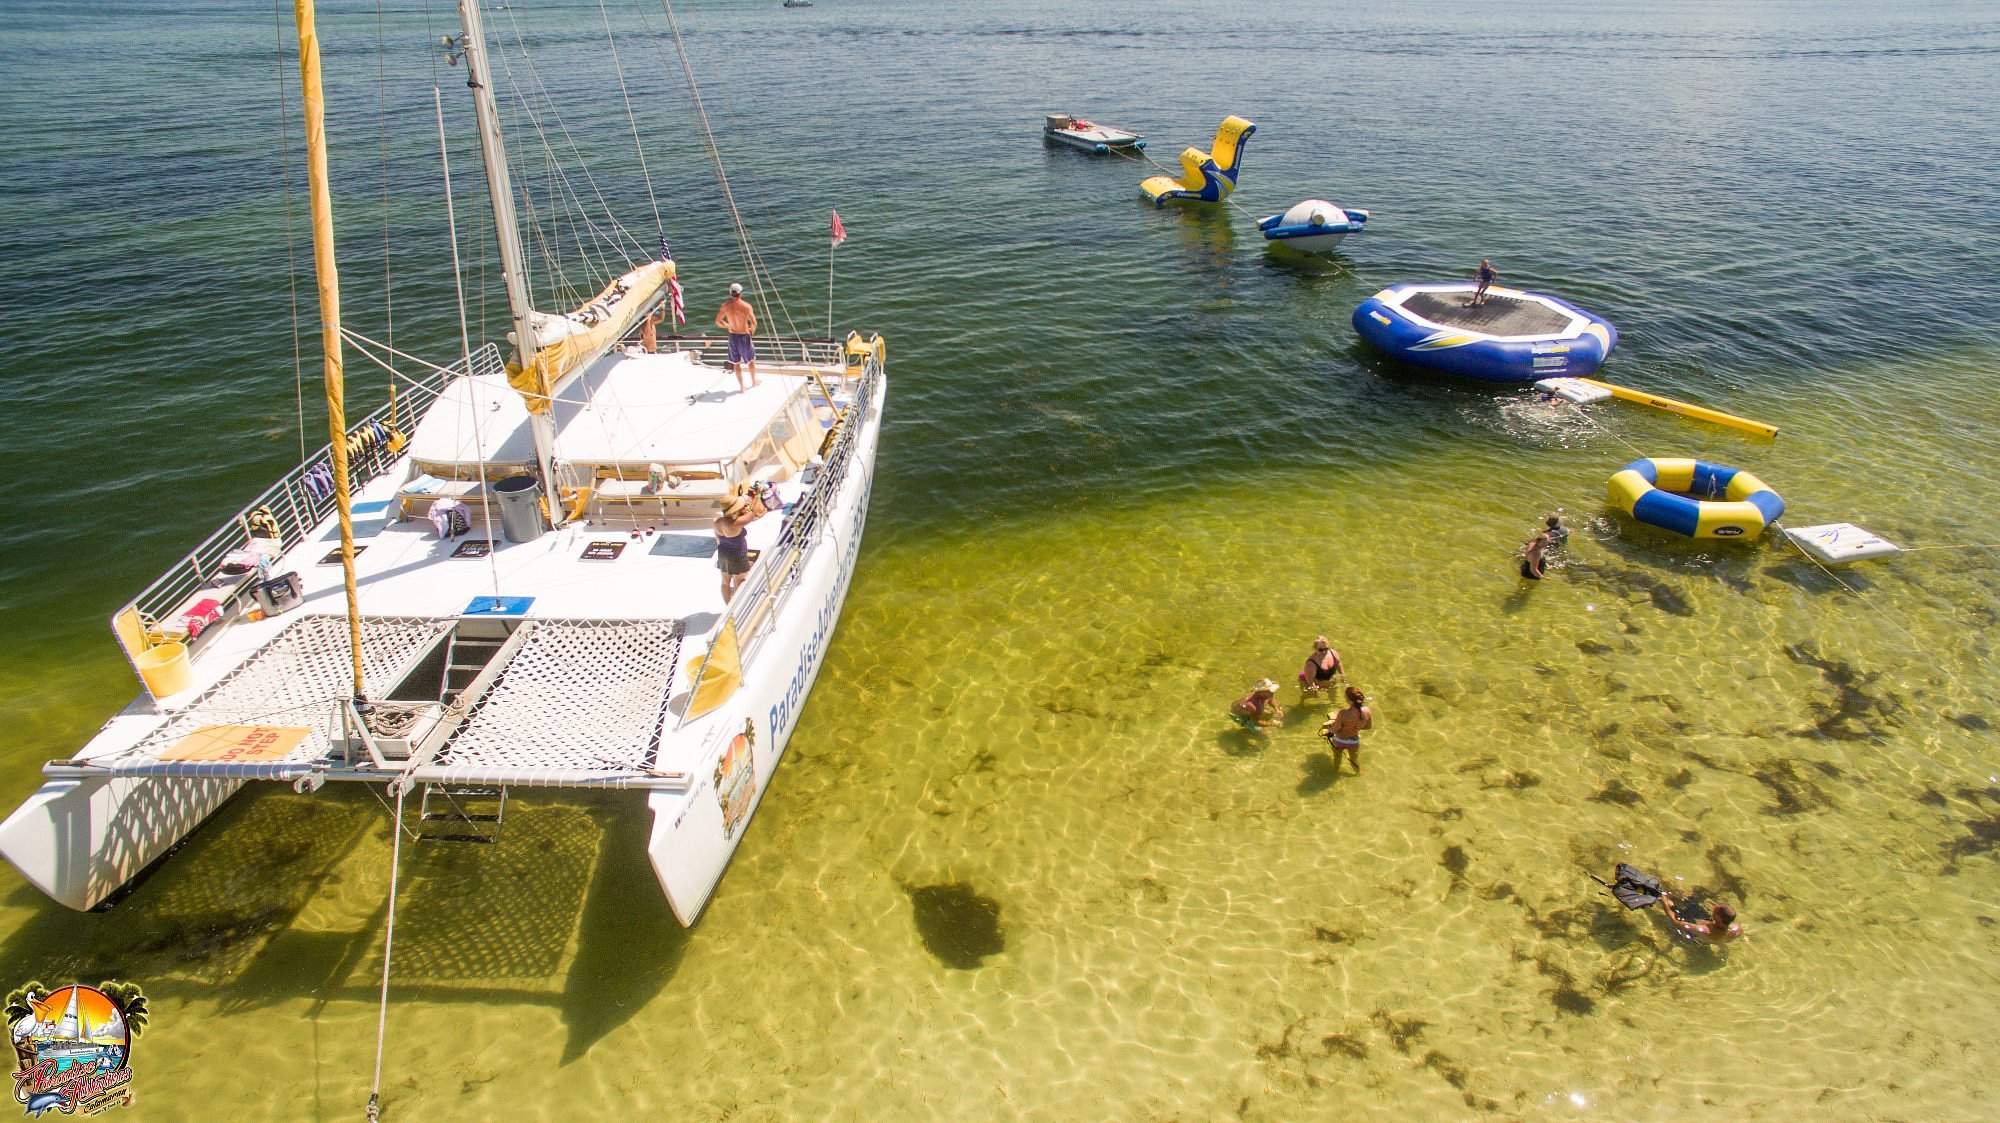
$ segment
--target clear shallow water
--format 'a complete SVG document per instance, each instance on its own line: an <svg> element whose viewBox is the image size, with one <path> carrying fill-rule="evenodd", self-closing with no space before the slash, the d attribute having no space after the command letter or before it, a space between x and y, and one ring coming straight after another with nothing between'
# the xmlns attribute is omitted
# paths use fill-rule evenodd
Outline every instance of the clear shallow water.
<svg viewBox="0 0 2000 1123"><path fill-rule="evenodd" d="M1415 1116L1984 1118L1996 979L1996 573L1990 553L1941 549L1842 572L1852 594L1784 549L1580 533L1568 569L1526 589L1510 552L1543 510L1600 518L1604 476L1632 455L1695 453L1752 468L1787 496L1793 524L1850 519L1914 546L2000 542L1990 505L2000 230L1985 183L2000 151L1986 96L2000 25L1980 7L1282 6L1256 19L1191 3L1089 13L1066 7L821 4L705 5L682 12L751 219L799 317L822 316L824 210L841 208L840 318L888 335L897 385L865 556L839 637L783 773L699 930L674 929L643 860L644 817L613 802L524 800L498 849L406 854L387 1092L392 1118L528 1118L670 1110L696 1117L1295 1118L1399 1109ZM141 3L79 26L69 8L18 4L0 15L0 347L14 486L3 501L0 795L12 803L131 693L101 618L297 456L270 14ZM245 799L111 914L73 916L0 872L0 963L19 976L135 977L155 998L137 1086L147 1118L348 1116L366 1099L389 838L379 806L359 794ZM1351 307L1387 281L1468 273L1478 258L1609 315L1623 335L1606 377L1783 424L1775 443L1608 404L1590 420L1389 370L1353 343ZM398 344L442 356L455 345L423 49L447 8L385 13L387 141L378 142L374 5L326 12L349 317L383 332L381 142L388 146ZM1145 167L1041 148L1040 113L1065 107L1146 131L1163 163L1234 111L1258 121L1238 199L1257 215L1313 194L1376 211L1372 229L1327 266L1268 258L1247 214L1156 213L1135 198ZM711 188L658 57L620 40L655 140L647 156L697 313L737 274ZM1359 777L1333 775L1309 705L1266 742L1231 731L1220 708L1261 674L1287 679L1316 631L1330 632L1380 713ZM592 171L642 242L652 230L592 10L571 33L523 13L571 128L608 146ZM1626 858L1742 901L1751 938L1722 957L1677 946L1583 880ZM465 229L482 193L469 147L453 155ZM104 286L116 315L64 298L82 277ZM445 82L456 143L469 140L461 94Z"/></svg>

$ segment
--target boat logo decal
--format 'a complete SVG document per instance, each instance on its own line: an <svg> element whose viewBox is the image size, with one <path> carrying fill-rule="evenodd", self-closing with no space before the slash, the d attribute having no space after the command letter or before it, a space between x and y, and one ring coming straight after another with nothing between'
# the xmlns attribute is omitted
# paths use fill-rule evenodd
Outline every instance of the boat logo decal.
<svg viewBox="0 0 2000 1123"><path fill-rule="evenodd" d="M52 1111L65 1115L93 1115L132 1104L131 1043L147 1024L147 1000L139 985L107 981L93 987L77 984L51 988L36 980L16 988L6 997L6 1017L17 1058L13 1096L30 1118Z"/></svg>
<svg viewBox="0 0 2000 1123"><path fill-rule="evenodd" d="M753 719L745 719L743 733L734 737L718 760L714 774L714 785L722 814L725 838L733 838L738 827L748 815L756 789L754 759L755 730Z"/></svg>

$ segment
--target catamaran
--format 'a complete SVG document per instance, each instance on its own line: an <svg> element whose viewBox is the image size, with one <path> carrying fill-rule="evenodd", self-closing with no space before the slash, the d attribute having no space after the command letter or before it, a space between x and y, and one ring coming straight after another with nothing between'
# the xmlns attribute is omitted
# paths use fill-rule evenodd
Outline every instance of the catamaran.
<svg viewBox="0 0 2000 1123"><path fill-rule="evenodd" d="M462 34L445 43L468 67L511 315L510 352L465 344L455 362L408 374L391 403L350 425L343 414L343 346L384 354L341 326L312 0L296 0L331 439L111 617L111 628L145 689L71 757L44 765L45 784L0 825L0 852L45 894L75 909L92 909L125 887L248 783L285 784L306 795L338 782L378 785L394 803L397 837L493 839L515 788L573 788L627 791L652 814L648 857L680 922L696 922L770 784L834 634L861 543L887 386L882 338L758 338L754 385L725 368L719 341L653 339L650 318L679 295L673 259L635 262L580 308L557 315L533 307L477 0L461 3ZM728 599L718 579L716 518L725 504L748 512L749 571Z"/></svg>

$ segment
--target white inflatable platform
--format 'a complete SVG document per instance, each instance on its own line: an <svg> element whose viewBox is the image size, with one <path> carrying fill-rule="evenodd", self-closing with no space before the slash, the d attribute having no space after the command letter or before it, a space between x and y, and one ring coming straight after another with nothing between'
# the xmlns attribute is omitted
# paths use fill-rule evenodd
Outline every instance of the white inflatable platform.
<svg viewBox="0 0 2000 1123"><path fill-rule="evenodd" d="M1848 522L1800 528L1786 528L1784 532L1789 539L1812 556L1826 563L1835 564L1886 556L1901 552L1901 547Z"/></svg>

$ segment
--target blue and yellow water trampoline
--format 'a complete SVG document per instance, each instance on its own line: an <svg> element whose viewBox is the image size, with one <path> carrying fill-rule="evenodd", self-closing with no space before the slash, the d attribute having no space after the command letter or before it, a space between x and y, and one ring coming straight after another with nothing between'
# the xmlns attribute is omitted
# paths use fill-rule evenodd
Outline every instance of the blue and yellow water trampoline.
<svg viewBox="0 0 2000 1123"><path fill-rule="evenodd" d="M1785 505L1781 497L1750 472L1692 458L1643 458L1627 464L1611 477L1608 484L1609 502L1638 521L1693 538L1722 538L1755 537L1782 515Z"/></svg>
<svg viewBox="0 0 2000 1123"><path fill-rule="evenodd" d="M1477 286L1467 282L1392 285L1363 302L1353 314L1353 326L1364 339L1397 360L1451 374L1493 382L1527 383L1546 378L1586 376L1596 371L1616 344L1617 333L1609 321L1550 296L1497 286L1490 287L1484 302L1474 307L1470 302Z"/></svg>

